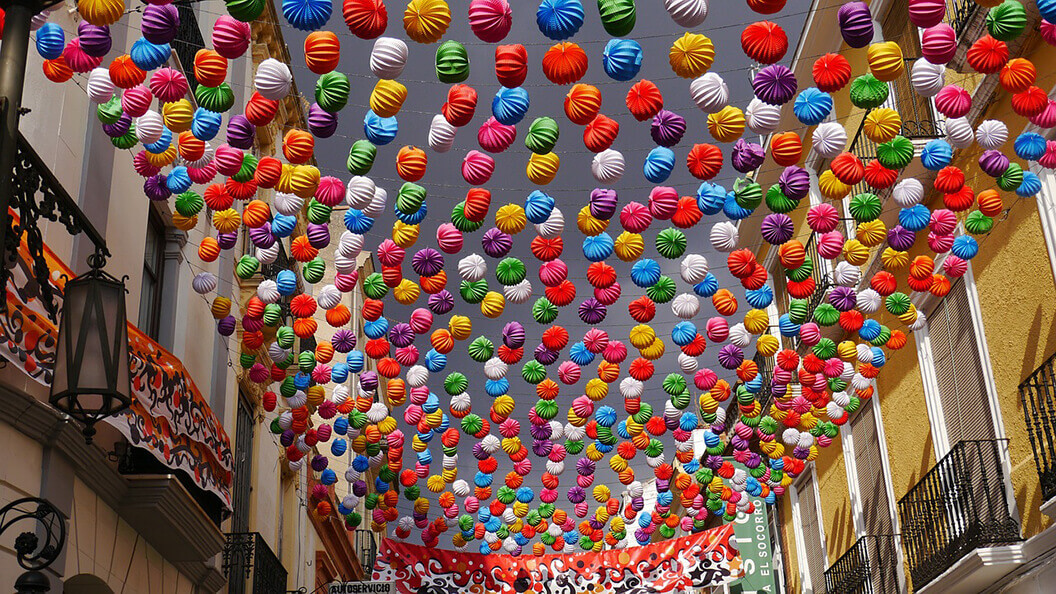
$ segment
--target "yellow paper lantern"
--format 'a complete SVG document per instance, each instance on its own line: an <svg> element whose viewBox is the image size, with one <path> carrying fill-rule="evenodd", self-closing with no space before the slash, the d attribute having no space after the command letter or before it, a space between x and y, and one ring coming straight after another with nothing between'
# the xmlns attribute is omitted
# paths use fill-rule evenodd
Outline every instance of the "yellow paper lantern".
<svg viewBox="0 0 1056 594"><path fill-rule="evenodd" d="M628 262L634 261L640 258L644 252L644 241L641 235L624 231L614 240L614 252L621 261Z"/></svg>
<svg viewBox="0 0 1056 594"><path fill-rule="evenodd" d="M886 239L887 233L886 227L882 220L877 219L872 221L858 223L856 230L856 237L861 243L867 247L876 247L883 243Z"/></svg>
<svg viewBox="0 0 1056 594"><path fill-rule="evenodd" d="M403 20L405 30L409 38L419 43L430 44L439 41L450 25L451 19L451 14L448 4L443 0L411 0L406 7Z"/></svg>
<svg viewBox="0 0 1056 594"><path fill-rule="evenodd" d="M770 321L768 311L760 309L751 309L744 315L744 324L746 329L753 335L760 335L768 329Z"/></svg>
<svg viewBox="0 0 1056 594"><path fill-rule="evenodd" d="M420 295L420 287L414 282L404 278L400 282L393 290L393 295L397 302L403 305L408 305L414 303Z"/></svg>
<svg viewBox="0 0 1056 594"><path fill-rule="evenodd" d="M505 305L505 299L502 293L492 291L488 291L480 303L480 309L483 315L493 319L498 317L503 313Z"/></svg>
<svg viewBox="0 0 1056 594"><path fill-rule="evenodd" d="M577 226L581 233L588 236L596 236L606 230L610 220L600 219L596 218L590 213L589 206L583 206L577 214Z"/></svg>
<svg viewBox="0 0 1056 594"><path fill-rule="evenodd" d="M509 203L499 208L495 214L495 218L496 226L503 232L512 235L519 233L525 228L527 221L525 212L523 207L517 204Z"/></svg>
<svg viewBox="0 0 1056 594"><path fill-rule="evenodd" d="M186 98L182 98L174 102L168 103L162 105L161 113L165 126L175 133L183 132L191 129L191 125L193 121L194 109L190 102Z"/></svg>
<svg viewBox="0 0 1056 594"><path fill-rule="evenodd" d="M460 315L454 315L449 319L448 329L452 336L457 340L464 340L468 339L472 331L472 321L468 317Z"/></svg>
<svg viewBox="0 0 1056 594"><path fill-rule="evenodd" d="M709 131L715 140L726 143L735 141L742 135L745 129L746 121L745 116L742 110L732 105L728 105L718 111L707 116L707 123Z"/></svg>
<svg viewBox="0 0 1056 594"><path fill-rule="evenodd" d="M830 200L838 200L843 198L850 191L850 187L839 180L830 169L827 169L818 176L818 184L819 190L824 197Z"/></svg>
<svg viewBox="0 0 1056 594"><path fill-rule="evenodd" d="M686 32L683 36L676 40L669 51L669 62L674 73L683 78L696 78L707 72L713 64L715 56L715 48L711 40L702 34Z"/></svg>
<svg viewBox="0 0 1056 594"><path fill-rule="evenodd" d="M397 115L401 109L407 96L407 88L398 81L385 79L380 79L375 85L369 98L369 106L378 116L384 118L393 117Z"/></svg>
<svg viewBox="0 0 1056 594"><path fill-rule="evenodd" d="M526 172L528 179L533 183L537 185L548 185L555 177L560 165L560 159L557 154L551 152L543 154L532 154L527 165Z"/></svg>
<svg viewBox="0 0 1056 594"><path fill-rule="evenodd" d="M878 144L887 142L893 139L901 130L902 123L900 115L893 109L884 107L872 110L866 116L863 123L863 130L869 140Z"/></svg>
<svg viewBox="0 0 1056 594"><path fill-rule="evenodd" d="M412 225L398 220L393 224L392 233L392 239L399 247L408 248L414 245L419 237L420 229L420 225Z"/></svg>
<svg viewBox="0 0 1056 594"><path fill-rule="evenodd" d="M897 42L889 41L869 45L867 52L867 58L870 70L879 81L890 82L896 80L905 72L905 63L901 48Z"/></svg>

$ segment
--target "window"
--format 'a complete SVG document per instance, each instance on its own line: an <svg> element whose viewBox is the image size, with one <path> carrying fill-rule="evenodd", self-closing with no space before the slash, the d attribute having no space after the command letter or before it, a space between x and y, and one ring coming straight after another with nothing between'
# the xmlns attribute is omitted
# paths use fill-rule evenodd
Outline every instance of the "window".
<svg viewBox="0 0 1056 594"><path fill-rule="evenodd" d="M964 278L954 284L950 292L933 310L928 317L928 334L930 341L933 366L949 447L963 440L995 439L997 436L990 404L978 340L972 320L970 300Z"/></svg>
<svg viewBox="0 0 1056 594"><path fill-rule="evenodd" d="M824 574L827 563L826 554L822 538L822 529L819 511L819 502L816 484L813 474L813 467L808 467L795 487L795 510L798 528L802 541L800 567L805 568L804 589L819 594L826 591Z"/></svg>
<svg viewBox="0 0 1056 594"><path fill-rule="evenodd" d="M232 499L233 510L231 532L249 532L249 519L252 484L252 475L253 440L255 421L252 407L240 393L238 399L234 459Z"/></svg>
<svg viewBox="0 0 1056 594"><path fill-rule="evenodd" d="M159 216L151 209L149 213L145 245L143 273L141 286L140 307L138 322L138 328L156 341L158 338L160 323L162 284L164 269L165 228Z"/></svg>

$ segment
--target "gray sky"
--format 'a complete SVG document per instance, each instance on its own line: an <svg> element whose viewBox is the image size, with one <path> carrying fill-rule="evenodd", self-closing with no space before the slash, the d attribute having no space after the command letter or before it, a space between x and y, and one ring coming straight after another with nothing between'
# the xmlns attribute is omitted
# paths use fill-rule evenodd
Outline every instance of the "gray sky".
<svg viewBox="0 0 1056 594"><path fill-rule="evenodd" d="M537 276L538 263L527 249L536 232L531 224L515 238L510 255L524 260L535 293L525 306L508 304L500 320L487 320L476 306L458 299L457 260L473 252L484 255L479 239L494 223L494 212L507 202L521 204L532 190L541 189L555 198L566 219L564 260L577 287L577 300L562 309L556 322L568 329L573 344L590 328L578 320L577 305L592 294L575 217L597 185L588 171L593 154L583 146L582 129L565 117L561 104L569 87L552 85L542 74L541 57L553 42L540 34L535 21L536 1L513 0L513 28L502 44L521 43L527 47L529 72L524 86L532 102L511 148L495 157L496 171L486 186L492 193L492 206L482 230L466 235L462 253L445 256L450 290L457 297L453 314L468 315L474 322L472 338L484 334L499 346L504 322L515 319L526 323L525 359L510 368L511 393L518 405L512 416L522 421L521 440L530 448L527 413L536 400L534 388L520 378L520 366L529 359L545 328L532 322L530 306L544 289ZM466 45L472 66L468 83L478 91L478 106L472 122L459 130L453 150L442 155L428 149L427 134L432 116L440 112L449 85L436 82L433 57L438 44L423 45L408 40L402 26L403 1L390 0L387 36L405 39L410 49L408 64L399 80L408 87L408 96L398 117L400 131L394 142L380 148L370 177L389 194L388 214L378 219L365 244L371 249L390 235L393 220L392 203L402 182L395 172L395 156L404 144L424 147L429 157L428 172L419 183L428 190L428 215L422 224L419 242L409 250L403 267L405 276L416 280L409 261L415 250L435 245L435 227L449 220L452 208L470 189L458 172L465 153L478 147L476 130L491 114L491 99L500 87L494 75L494 47L475 38L466 19L468 0L451 0L452 23L442 40L455 39ZM646 204L651 185L641 173L642 162L655 145L649 135L649 121L637 122L623 103L628 88L641 77L654 81L664 94L665 107L685 117L688 130L675 148L676 168L665 184L674 187L682 195L694 195L699 182L686 171L685 156L694 143L715 143L706 129L706 115L695 107L689 93L689 80L676 77L668 63L668 48L685 31L668 17L659 0L638 1L637 25L628 37L639 41L645 53L639 78L624 83L608 79L602 67L602 51L610 37L602 28L595 2L584 0L585 24L571 40L585 49L591 64L582 82L598 86L603 96L602 112L620 123L620 133L613 146L625 155L626 173L614 187L622 206L633 199ZM718 50L712 71L725 78L731 90L731 104L743 109L753 96L749 82L751 63L741 50L739 39L744 24L769 19L786 29L791 47L782 63L790 64L806 14L805 2L792 1L779 15L761 16L749 10L745 2L712 1L707 21L695 31L709 36ZM340 71L350 75L352 90L348 106L341 112L338 132L331 138L317 140L316 155L323 174L350 179L344 164L351 144L363 136L362 122L375 79L367 66L373 42L351 36L342 19L340 3L336 2L327 29L337 32L342 44ZM531 153L522 144L528 125L541 115L555 118L562 131L555 151L561 157L561 168L552 184L539 189L528 181L524 170ZM474 412L486 418L491 400L483 391L482 365L467 357L467 341L456 343L445 371L431 376L430 386L448 409L442 379L451 371L461 371L469 377ZM622 378L636 353L626 336L635 323L627 313L627 303L645 293L630 282L630 266L613 257L607 261L619 272L623 294L609 309L603 328L630 347L629 359L621 365ZM678 347L670 340L670 330L678 320L664 303L651 323L668 348L647 385L645 398L659 415L668 397L659 386L667 373L677 370ZM724 218L719 214L686 231L690 252L705 254L722 287L730 287L742 305L731 326L746 310L741 286L725 269L725 254L714 253L707 238L712 224ZM298 87L310 102L317 76L304 66L303 33L285 24L284 32L291 54ZM657 260L678 285L678 292L693 291L678 275L679 260L665 260L655 253L653 238L670 223L656 220L644 234L647 256ZM568 406L594 374L599 355L574 386L561 385L559 420L564 420ZM469 450L474 438L463 434L458 475L472 484L476 463ZM568 456L557 507L571 510L563 492L575 482L574 456ZM714 360L720 345L710 345L699 363L732 380L736 379ZM730 145L722 145L725 163L717 182L730 189L737 174L728 161ZM598 466L598 483L608 483L617 496L622 487L608 469L608 455ZM604 401L626 419L617 380ZM410 311L387 298L385 315L391 320L405 320ZM538 491L544 464L533 456L533 470L524 482ZM631 461L639 481L653 477L642 455ZM707 318L716 314L709 300L703 300L700 316L694 321L702 332ZM513 465L500 451L495 489ZM498 261L487 257L489 288L502 292L493 272ZM442 455L436 438L432 444L434 473L440 473ZM415 465L409 443L412 430L403 425L400 411L401 427L408 435L406 468ZM607 230L614 238L623 230L616 216ZM428 335L415 340L423 355L429 350ZM669 461L675 450L669 432L664 439ZM451 531L441 536L441 546L450 546ZM433 328L447 324L445 315L437 318ZM550 376L557 381L555 364L549 367ZM425 294L415 306L425 306ZM409 514L409 501L400 510ZM567 359L567 347L558 362Z"/></svg>

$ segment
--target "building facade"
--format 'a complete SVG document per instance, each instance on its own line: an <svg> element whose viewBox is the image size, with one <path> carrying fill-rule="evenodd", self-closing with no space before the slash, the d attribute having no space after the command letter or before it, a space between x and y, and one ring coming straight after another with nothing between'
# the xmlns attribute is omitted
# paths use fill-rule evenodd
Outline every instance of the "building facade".
<svg viewBox="0 0 1056 594"><path fill-rule="evenodd" d="M840 428L840 438L821 450L772 511L779 520L784 582L790 592L1051 592L1056 535L1050 515L1056 506L1052 461L1054 357L1056 353L1056 305L1051 297L1056 287L1056 186L1051 172L1037 170L1044 187L1035 200L1008 193L991 232L977 238L981 249L961 278L954 278L946 296L912 292L912 302L928 319L901 350L891 351L882 372L861 396L860 406ZM907 81L910 69L921 55L919 30L909 21L907 0L872 0L875 41L898 41L907 62L907 75L892 84L888 104L901 114L901 134L913 141L917 154L928 141L944 137L961 122L946 122L929 99L917 95ZM1010 144L1022 131L1038 131L1028 120L1016 114L995 75L980 75L964 62L968 46L985 32L986 8L971 0L946 0L946 19L962 43L945 72L946 83L955 83L972 93L972 109L965 118L973 129L988 119L1007 123ZM834 14L841 1L814 0L792 65L800 81L810 80L813 61L829 52L844 54L856 72L866 71L865 53L843 45ZM851 105L843 93L836 95L835 118L848 129L848 149L867 164L876 158L876 147L862 131L867 112ZM1043 70L1056 59L1056 49L1042 41L1034 3L1025 3L1030 21L1023 36L1009 46L1011 57L1026 57ZM978 166L981 147L955 150L952 164L965 171L966 183L978 192L995 184ZM818 288L811 303L821 303L835 271L822 265L814 270ZM902 175L919 179L929 190L936 176L915 159ZM794 130L807 140L812 131L786 111L780 130ZM885 190L883 220L888 227L897 223L898 208ZM881 266L881 245L861 269L866 282ZM760 258L777 279L784 275L774 248ZM821 174L827 161L811 151L800 164ZM932 189L923 202L931 209L943 208L942 194ZM821 195L816 177L810 195L812 205L834 197ZM765 188L776 182L777 172L761 171L758 178ZM846 218L849 197L861 190L852 189L842 200ZM829 329L836 341L843 339L839 326ZM910 258L927 251L917 245ZM888 315L892 329L902 324ZM813 238L803 239L810 254Z"/></svg>
<svg viewBox="0 0 1056 594"><path fill-rule="evenodd" d="M24 141L17 175L39 179L38 202L47 192L68 194L104 238L110 254L105 271L126 279L134 402L132 410L100 424L93 443L86 444L79 425L48 404L55 324L33 279L26 246L7 293L8 311L2 324L4 365L0 367L0 443L9 462L0 466L0 506L23 497L45 497L65 516L68 540L58 560L48 570L53 592L104 594L158 591L185 593L311 591L331 581L361 579L372 558L374 534L349 530L335 513L323 516L313 510L308 467L292 470L271 424L277 413L266 409L241 363L240 329L228 338L216 333L217 309L239 313L264 276L236 280L233 262L253 248L246 242L206 264L195 253L210 230L206 215L198 222L179 220L169 201L150 202L133 162L136 150L115 149L86 93L86 76L76 75L76 84L55 85L44 77L41 58L31 50L23 104L31 110L20 121ZM252 24L252 42L244 57L230 62L228 81L237 106L248 100L256 65L269 57L290 61L273 2L267 2L264 15ZM210 24L227 9L221 1L177 2L181 25L167 65L184 71L195 87L192 66L196 51L210 46ZM53 282L83 272L95 247L84 234L72 234L63 224L40 219L39 224ZM294 93L283 102L273 124L258 131L253 153L257 156L276 154L285 129L305 126L304 109ZM139 36L139 12L132 11L110 29L114 45L104 62L127 52ZM0 539L0 584L10 585L21 572L13 551L14 529ZM50 17L72 40L79 26L76 2L55 6ZM220 305L190 290L193 278L204 271L218 276ZM328 492L334 508L347 487L338 486ZM353 329L362 326L351 302ZM192 92L186 99L197 106Z"/></svg>

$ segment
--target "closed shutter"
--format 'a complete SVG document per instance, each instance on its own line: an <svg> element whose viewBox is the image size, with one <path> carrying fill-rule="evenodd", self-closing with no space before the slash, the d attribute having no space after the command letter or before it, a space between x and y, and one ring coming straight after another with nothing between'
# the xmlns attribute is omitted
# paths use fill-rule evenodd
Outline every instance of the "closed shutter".
<svg viewBox="0 0 1056 594"><path fill-rule="evenodd" d="M959 441L996 439L996 434L982 364L979 353L979 345L972 321L968 291L961 279L952 288L949 294L937 305L928 318L928 328L934 365L949 444L951 447Z"/></svg>
<svg viewBox="0 0 1056 594"><path fill-rule="evenodd" d="M862 507L865 534L872 537L866 542L870 576L875 592L888 592L898 590L897 564L898 560L893 535L896 531L891 510L880 445L875 400L866 400L851 423L852 440L858 492Z"/></svg>
<svg viewBox="0 0 1056 594"><path fill-rule="evenodd" d="M807 471L798 486L797 491L800 525L803 536L805 549L803 553L806 557L812 591L817 594L825 592L825 584L826 554L821 541L821 523L818 514L818 506L817 493L812 473Z"/></svg>

